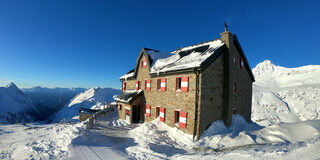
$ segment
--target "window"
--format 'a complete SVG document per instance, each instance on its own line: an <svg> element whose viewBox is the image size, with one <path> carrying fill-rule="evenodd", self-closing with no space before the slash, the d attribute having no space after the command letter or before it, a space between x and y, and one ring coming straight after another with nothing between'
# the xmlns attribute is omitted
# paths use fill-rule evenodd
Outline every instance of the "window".
<svg viewBox="0 0 320 160"><path fill-rule="evenodd" d="M232 108L232 114L236 114L237 113L237 109L236 108Z"/></svg>
<svg viewBox="0 0 320 160"><path fill-rule="evenodd" d="M244 60L245 59L241 58L241 69L244 69Z"/></svg>
<svg viewBox="0 0 320 160"><path fill-rule="evenodd" d="M141 59L140 62L140 67L143 68L147 68L147 60L145 59Z"/></svg>
<svg viewBox="0 0 320 160"><path fill-rule="evenodd" d="M161 79L157 79L157 90L160 91L161 87Z"/></svg>
<svg viewBox="0 0 320 160"><path fill-rule="evenodd" d="M147 80L145 80L145 90L147 90Z"/></svg>
<svg viewBox="0 0 320 160"><path fill-rule="evenodd" d="M126 89L126 82L123 82L123 91L127 90Z"/></svg>
<svg viewBox="0 0 320 160"><path fill-rule="evenodd" d="M151 106L150 105L146 105L146 115L147 117L151 117Z"/></svg>
<svg viewBox="0 0 320 160"><path fill-rule="evenodd" d="M179 126L181 128L187 128L187 112L179 111L180 110L175 110L174 113L174 125Z"/></svg>
<svg viewBox="0 0 320 160"><path fill-rule="evenodd" d="M176 78L176 91L181 91L181 77L177 77L179 78Z"/></svg>
<svg viewBox="0 0 320 160"><path fill-rule="evenodd" d="M181 92L179 91L184 92L188 92L188 77L177 77L176 80L176 91Z"/></svg>
<svg viewBox="0 0 320 160"><path fill-rule="evenodd" d="M238 57L238 66L237 64L239 70L241 67L241 59L242 58Z"/></svg>
<svg viewBox="0 0 320 160"><path fill-rule="evenodd" d="M139 90L140 88L140 81L136 81L136 90Z"/></svg>
<svg viewBox="0 0 320 160"><path fill-rule="evenodd" d="M156 107L156 117L160 116L159 115L160 109L160 107Z"/></svg>
<svg viewBox="0 0 320 160"><path fill-rule="evenodd" d="M237 90L237 83L238 82L234 81L233 86L233 92L236 96Z"/></svg>
<svg viewBox="0 0 320 160"><path fill-rule="evenodd" d="M160 110L160 116L159 114L160 118L160 121L165 122L165 115L166 109L161 107Z"/></svg>
<svg viewBox="0 0 320 160"><path fill-rule="evenodd" d="M175 110L174 113L174 125L179 126L179 123L180 111Z"/></svg>
<svg viewBox="0 0 320 160"><path fill-rule="evenodd" d="M151 89L151 80L147 80L146 85L147 92L148 91L152 90Z"/></svg>
<svg viewBox="0 0 320 160"><path fill-rule="evenodd" d="M143 65L144 63L142 59L140 62L140 67L143 68Z"/></svg>
<svg viewBox="0 0 320 160"><path fill-rule="evenodd" d="M118 110L122 110L122 105L120 104L118 104Z"/></svg>
<svg viewBox="0 0 320 160"><path fill-rule="evenodd" d="M235 66L237 66L236 59L235 55L234 57L233 55L233 62Z"/></svg>

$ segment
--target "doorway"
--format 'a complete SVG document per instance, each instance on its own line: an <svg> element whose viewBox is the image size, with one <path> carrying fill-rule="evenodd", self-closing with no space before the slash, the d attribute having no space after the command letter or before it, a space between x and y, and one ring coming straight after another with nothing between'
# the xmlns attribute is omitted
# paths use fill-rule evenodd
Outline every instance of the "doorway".
<svg viewBox="0 0 320 160"><path fill-rule="evenodd" d="M139 123L141 120L142 122L141 113L142 110L140 105L133 105L132 116L132 122L135 123Z"/></svg>

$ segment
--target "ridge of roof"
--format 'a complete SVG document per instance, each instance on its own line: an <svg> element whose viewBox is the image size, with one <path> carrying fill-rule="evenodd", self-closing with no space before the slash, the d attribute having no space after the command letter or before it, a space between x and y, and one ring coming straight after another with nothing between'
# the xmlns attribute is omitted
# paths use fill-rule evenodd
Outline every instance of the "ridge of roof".
<svg viewBox="0 0 320 160"><path fill-rule="evenodd" d="M169 53L173 53L181 50L185 48L190 47L201 45L207 43L212 42L217 40L221 40L221 38L218 38L214 39L202 42L198 43L183 47L181 47Z"/></svg>

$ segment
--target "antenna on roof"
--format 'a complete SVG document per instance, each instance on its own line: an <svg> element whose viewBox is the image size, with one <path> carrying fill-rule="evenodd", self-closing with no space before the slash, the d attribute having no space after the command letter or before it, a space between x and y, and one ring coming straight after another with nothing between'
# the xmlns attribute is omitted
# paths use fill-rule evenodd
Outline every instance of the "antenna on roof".
<svg viewBox="0 0 320 160"><path fill-rule="evenodd" d="M228 32L228 24L227 26L226 22L224 22L225 30L225 32Z"/></svg>

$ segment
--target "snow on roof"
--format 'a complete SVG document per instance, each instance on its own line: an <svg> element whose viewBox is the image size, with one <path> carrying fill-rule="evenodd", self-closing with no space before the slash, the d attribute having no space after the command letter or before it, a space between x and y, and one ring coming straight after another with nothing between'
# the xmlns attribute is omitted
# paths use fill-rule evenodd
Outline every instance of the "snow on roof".
<svg viewBox="0 0 320 160"><path fill-rule="evenodd" d="M157 73L177 70L193 68L198 67L208 58L215 53L216 50L224 44L220 39L217 39L209 41L181 48L178 49L172 52L161 52L156 50L148 49L146 48L145 50L150 57L151 60L150 60L152 64L150 64L151 69L150 73ZM120 79L125 79L130 78L134 76L134 72L130 72L120 77Z"/></svg>
<svg viewBox="0 0 320 160"><path fill-rule="evenodd" d="M173 55L172 53L162 52L154 50L146 50L147 54L149 55L152 60L152 64L149 65L152 67L154 65L157 60L167 58Z"/></svg>
<svg viewBox="0 0 320 160"><path fill-rule="evenodd" d="M199 44L181 48L170 53L172 55L166 58L158 59L151 68L151 72L149 73L156 73L170 71L198 67L209 57L214 54L216 50L224 44L220 39L210 41Z"/></svg>
<svg viewBox="0 0 320 160"><path fill-rule="evenodd" d="M134 76L134 72L130 72L132 73L128 73L123 75L118 79L123 79L128 80L126 79Z"/></svg>
<svg viewBox="0 0 320 160"><path fill-rule="evenodd" d="M140 90L136 91L138 90L129 90L123 91L120 95L116 95L113 97L115 101L119 102L130 103L131 99L132 100L142 92L141 88Z"/></svg>

